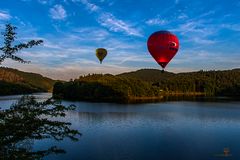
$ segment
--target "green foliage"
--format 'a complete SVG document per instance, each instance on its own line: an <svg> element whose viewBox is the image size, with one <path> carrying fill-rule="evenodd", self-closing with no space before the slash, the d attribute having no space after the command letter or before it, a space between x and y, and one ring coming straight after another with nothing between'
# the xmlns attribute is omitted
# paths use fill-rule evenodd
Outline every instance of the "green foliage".
<svg viewBox="0 0 240 160"><path fill-rule="evenodd" d="M110 75L100 75L96 74L85 76L80 77L73 81L65 82L57 82L54 86L53 93L54 97L58 98L62 98L76 100L103 101L120 101L120 102L134 98L155 98L159 97L163 95L174 95L178 94L187 95L199 95L222 96L240 96L240 73L238 70L222 71L204 71L185 73L173 74L165 72L163 73L159 70L145 70L147 69L134 72L121 74L116 76Z"/></svg>
<svg viewBox="0 0 240 160"><path fill-rule="evenodd" d="M152 82L153 85L156 86L169 94L170 93L181 93L185 94L192 93L201 93L205 95L216 96L240 96L240 90L238 90L240 82L240 70L236 69L225 71L204 71L184 73L172 74L166 73L168 74L163 73L159 70L154 70L148 69L150 70L144 69L146 70L141 70L134 72L126 73L119 75L121 76L134 78L138 78L144 81ZM153 77L153 73L158 76ZM166 75L165 79L163 77Z"/></svg>
<svg viewBox="0 0 240 160"><path fill-rule="evenodd" d="M76 107L71 105L72 106L65 107L58 101L51 99L41 102L37 102L35 98L31 96L23 96L17 103L12 105L9 109L4 110L0 110L0 159L38 159L42 158L47 155L53 153L64 153L65 151L54 146L49 148L45 150L37 151L32 151L31 148L27 147L29 145L20 145L26 143L31 145L31 141L43 139L52 138L58 141L65 138L69 138L74 141L79 140L76 136L81 134L76 130L70 129L70 123L58 121L50 119L50 117L64 117L66 111L72 110Z"/></svg>
<svg viewBox="0 0 240 160"><path fill-rule="evenodd" d="M22 43L15 45L14 44L16 37L17 33L14 31L18 28L10 24L6 24L6 28L4 34L3 32L4 40L4 46L2 47L0 47L0 49L3 53L0 57L0 64L7 58L9 58L16 61L23 63L29 63L29 61L26 61L19 57L15 56L16 53L23 49L28 48L33 48L31 47L39 45L44 42L41 40L32 40L26 43Z"/></svg>
<svg viewBox="0 0 240 160"><path fill-rule="evenodd" d="M53 80L42 76L43 75L33 73L29 73L20 71L15 69L0 67L0 95L19 94L31 93L36 92L43 92L52 91L53 86L56 81Z"/></svg>
<svg viewBox="0 0 240 160"><path fill-rule="evenodd" d="M35 88L27 84L15 83L8 82L4 81L0 81L0 96L8 95L19 94L26 94L38 92L43 92L46 91L38 88Z"/></svg>
<svg viewBox="0 0 240 160"><path fill-rule="evenodd" d="M160 96L159 90L155 87L148 83L137 79L127 78L110 75L102 75L94 74L92 75L84 76L72 81L64 83L62 82L57 82L54 86L53 92L53 96L59 98L63 98L77 100L103 101L124 101L134 97Z"/></svg>
<svg viewBox="0 0 240 160"><path fill-rule="evenodd" d="M151 82L155 83L160 81L165 80L175 75L176 74L165 71L163 72L159 70L155 69L141 69L133 72L123 73L118 75L118 76L123 77L132 78L136 78L144 81Z"/></svg>

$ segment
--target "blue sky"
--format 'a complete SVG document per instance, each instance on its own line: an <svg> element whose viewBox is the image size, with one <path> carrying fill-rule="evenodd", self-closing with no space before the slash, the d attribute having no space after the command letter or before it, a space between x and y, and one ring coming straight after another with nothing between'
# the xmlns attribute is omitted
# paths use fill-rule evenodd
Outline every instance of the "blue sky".
<svg viewBox="0 0 240 160"><path fill-rule="evenodd" d="M145 0L60 0L2 0L0 3L0 30L4 31L4 24L9 22L18 27L18 37L17 41L22 42L32 39L40 39L44 40L44 45L28 50L23 50L18 55L32 62L29 64L21 64L8 60L3 63L3 66L13 67L21 70L40 73L51 78L67 80L71 78L75 78L81 75L91 73L110 73L115 74L145 68L152 68L161 69L148 52L146 42L150 34L159 30L169 30L179 37L180 45L180 50L171 62L167 65L166 70L174 72L181 72L203 70L220 70L236 68L240 68L240 53L239 49L240 39L240 0L230 0L226 1L212 0L203 0L199 1L189 0L151 0L153 1ZM107 48L109 53L101 66L95 56L95 49L101 47Z"/></svg>

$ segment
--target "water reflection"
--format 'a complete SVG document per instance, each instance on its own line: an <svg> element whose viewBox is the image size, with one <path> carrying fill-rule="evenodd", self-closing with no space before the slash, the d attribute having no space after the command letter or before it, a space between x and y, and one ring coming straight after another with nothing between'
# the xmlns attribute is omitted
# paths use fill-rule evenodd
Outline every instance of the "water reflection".
<svg viewBox="0 0 240 160"><path fill-rule="evenodd" d="M82 117L92 121L92 120L101 121L101 119L113 119L124 120L132 118L133 119L140 117L154 121L167 121L171 120L173 121L178 119L187 118L189 121L194 120L198 120L204 122L216 122L214 121L221 122L240 121L239 112L239 102L230 102L226 103L218 102L208 102L200 103L183 101L181 102L164 102L160 103L140 104L136 105L130 104L123 105L119 104L103 103L96 103L74 102L62 102L66 105L73 104L77 106L76 111L68 113L70 114L79 115L79 118ZM70 121L74 115L68 116Z"/></svg>
<svg viewBox="0 0 240 160"><path fill-rule="evenodd" d="M71 123L54 120L46 117L64 117L66 111L74 110L74 106L70 106L66 107L62 105L59 102L52 99L49 99L45 101L37 102L34 96L23 96L14 104L8 109L0 110L0 159L40 159L50 154L54 154L65 153L63 149L53 146L39 150L35 150L32 148L34 140L53 139L57 141L61 141L65 138L69 138L73 141L77 141L80 134L77 130L74 130L70 128Z"/></svg>
<svg viewBox="0 0 240 160"><path fill-rule="evenodd" d="M205 159L209 160L226 159L240 159L239 149L240 147L240 139L238 138L240 134L240 108L239 102L232 101L224 102L218 102L206 101L202 102L182 101L175 101L156 103L130 104L97 103L75 102L68 102L66 101L62 103L67 106L74 103L76 107L75 111L70 110L66 112L66 117L54 119L58 121L71 122L71 127L79 129L83 134L80 141L75 143L68 139L64 139L56 142L54 139L31 140L19 145L25 147L29 152L46 150L54 145L58 146L66 151L66 154L57 155L53 154L48 155L43 159L57 159L61 160L76 159L99 160L106 159L127 160L125 159L138 160L143 160L147 159L156 160L160 159L169 160L176 160L180 159L189 160L201 160ZM215 156L224 154L229 156ZM229 152L225 148L229 148Z"/></svg>
<svg viewBox="0 0 240 160"><path fill-rule="evenodd" d="M236 159L240 158L238 149L240 148L240 141L238 137L240 133L240 110L238 102L231 102L226 103L218 102L190 102L183 101L179 102L168 102L145 104L129 104L125 105L105 103L94 103L76 102L77 112L68 112L66 119L71 121L74 127L79 127L84 135L80 142L72 147L68 146L68 156L79 157L82 159L116 159L120 160L125 159L141 160L148 159L158 159L173 160L182 159L186 160L191 159L197 160L208 159L212 160L222 158L214 156L217 154L223 154L223 148L229 147L231 150L232 157L226 157L230 159ZM59 159L69 159L64 156Z"/></svg>

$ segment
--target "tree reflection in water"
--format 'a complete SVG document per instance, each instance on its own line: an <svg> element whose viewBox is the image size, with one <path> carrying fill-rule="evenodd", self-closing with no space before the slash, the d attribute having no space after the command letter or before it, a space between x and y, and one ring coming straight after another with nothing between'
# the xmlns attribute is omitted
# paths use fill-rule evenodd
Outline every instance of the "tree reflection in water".
<svg viewBox="0 0 240 160"><path fill-rule="evenodd" d="M40 159L47 155L55 153L55 154L64 153L66 152L62 149L58 148L57 146L53 146L44 150L37 151L33 151L32 146L34 140L40 140L45 139L52 138L58 141L62 140L65 138L69 138L74 141L78 141L78 138L81 134L76 130L70 129L71 123L53 120L54 117L64 117L66 111L73 110L76 108L72 105L66 107L62 105L60 101L53 100L51 98L43 102L39 102L32 96L24 96L9 108L11 109L0 110L0 159Z"/></svg>

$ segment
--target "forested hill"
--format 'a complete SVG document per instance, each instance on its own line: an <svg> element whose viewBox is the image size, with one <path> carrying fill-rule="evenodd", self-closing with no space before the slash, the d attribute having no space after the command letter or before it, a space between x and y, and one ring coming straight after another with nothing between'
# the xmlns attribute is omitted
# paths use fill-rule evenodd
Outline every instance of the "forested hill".
<svg viewBox="0 0 240 160"><path fill-rule="evenodd" d="M161 70L153 69L141 69L136 71L130 72L128 72L117 75L121 77L135 78L146 81L151 82L157 82L168 79L171 77L172 77L176 74L169 72L166 71L162 72Z"/></svg>
<svg viewBox="0 0 240 160"><path fill-rule="evenodd" d="M164 96L175 95L196 95L219 96L240 96L240 71L237 69L225 71L200 71L196 72L180 73L176 74L167 72L162 73L161 70L143 69L135 72L125 73L116 76L107 74L103 75L94 74L92 75L82 76L77 79L73 81L65 82L59 82L54 85L53 96L68 99L80 100L99 101L112 101L141 98L145 99L148 98L155 98Z"/></svg>
<svg viewBox="0 0 240 160"><path fill-rule="evenodd" d="M221 96L240 96L240 69L236 69L223 71L203 71L183 73L177 73L177 74L154 69L142 69L137 71L120 74L115 76L107 74L105 75L101 75L95 74L86 76L82 76L70 82L59 82L54 87L54 95L69 99L90 100L97 99L101 101L110 100L118 100L132 98L138 98L158 97L164 95L181 94ZM15 69L0 67L0 95L19 94L38 92L44 92L51 91L55 82L54 80L44 77L40 74L23 72Z"/></svg>
<svg viewBox="0 0 240 160"><path fill-rule="evenodd" d="M236 69L220 71L214 71L216 70L208 71L202 71L181 73L175 74L167 72L162 72L161 70L151 69L144 69L133 72L130 72L118 75L119 76L127 78L127 77L134 78L149 82L152 82L152 84L162 88L162 89L166 91L177 92L201 92L208 95L223 95L236 96L240 96L240 69Z"/></svg>
<svg viewBox="0 0 240 160"><path fill-rule="evenodd" d="M20 94L30 93L35 92L47 92L52 91L53 86L55 82L56 81L46 77L44 77L42 75L34 73L23 72L15 69L0 67L0 95Z"/></svg>
<svg viewBox="0 0 240 160"><path fill-rule="evenodd" d="M144 81L151 82L158 82L166 80L170 80L184 77L191 79L195 78L193 77L195 76L203 78L208 78L208 77L212 78L215 76L220 76L220 77L215 77L221 79L221 75L222 76L226 76L225 78L230 78L229 80L234 77L231 76L236 75L238 76L235 78L239 78L240 68L235 68L237 69L218 71L213 70L211 71L203 71L203 70L195 72L191 72L179 73L175 74L175 73L164 71L163 73L162 70L154 69L141 69L136 71L128 72L117 75L117 76L129 78L136 78ZM224 80L224 77L222 77L223 78Z"/></svg>

